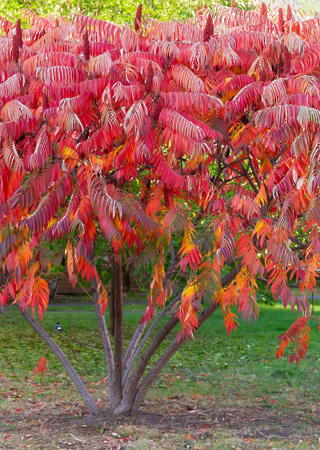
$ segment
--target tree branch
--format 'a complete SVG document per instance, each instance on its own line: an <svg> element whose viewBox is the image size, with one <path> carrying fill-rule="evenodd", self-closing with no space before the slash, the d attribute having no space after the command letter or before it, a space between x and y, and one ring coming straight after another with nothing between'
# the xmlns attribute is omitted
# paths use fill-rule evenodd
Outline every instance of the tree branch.
<svg viewBox="0 0 320 450"><path fill-rule="evenodd" d="M146 394L150 386L156 379L160 373L163 368L174 354L182 345L185 342L183 338L179 341L175 340L160 357L140 383L134 401L132 409L133 413L137 411L145 397ZM198 328L213 314L218 307L218 303L212 303L199 315L198 320Z"/></svg>
<svg viewBox="0 0 320 450"><path fill-rule="evenodd" d="M249 156L248 160L249 164L249 165L252 171L254 178L256 182L260 189L261 184L261 180L260 180L256 171L251 160L250 155Z"/></svg>
<svg viewBox="0 0 320 450"><path fill-rule="evenodd" d="M145 335L134 355L131 360L124 374L123 381L123 388L125 385L128 377L136 360L141 352L144 346L150 335L154 329L160 321L168 312L174 305L178 300L180 298L181 294L180 294L172 300L167 306L165 309L163 309L157 318L152 324Z"/></svg>
<svg viewBox="0 0 320 450"><path fill-rule="evenodd" d="M99 291L99 283L96 277L94 277L91 282L91 286L93 291L92 296L95 307L96 315L102 344L106 362L109 386L112 387L114 383L114 359L110 339L105 320L105 316L101 314L101 304L98 304L100 296ZM94 268L96 268L95 259L95 243L92 242L92 247L88 259Z"/></svg>
<svg viewBox="0 0 320 450"><path fill-rule="evenodd" d="M161 344L179 322L179 320L176 316L172 316L164 326L162 327L146 349L141 356L139 361L136 367L132 373L127 383L124 395L133 400L138 384L151 358ZM224 286L231 282L235 277L240 270L240 266L233 269L226 275L221 279L221 285Z"/></svg>
<svg viewBox="0 0 320 450"><path fill-rule="evenodd" d="M91 396L88 392L84 384L79 376L73 367L68 359L57 344L28 311L24 310L24 311L18 306L21 313L34 330L50 348L56 356L68 374L75 385L80 395L88 408L92 414L97 415L101 413L101 409L97 405Z"/></svg>
<svg viewBox="0 0 320 450"><path fill-rule="evenodd" d="M175 317L171 317L166 324L162 327L158 333L148 346L146 350L142 354L138 363L130 377L127 383L125 388L124 395L130 403L133 399L135 395L136 389L141 378L151 358L161 344L179 322L179 319Z"/></svg>
<svg viewBox="0 0 320 450"><path fill-rule="evenodd" d="M240 165L244 172L243 176L247 179L250 185L256 194L259 192L259 191L255 185L254 184L249 174L248 175L248 170L246 170L242 163L243 162L239 162Z"/></svg>
<svg viewBox="0 0 320 450"><path fill-rule="evenodd" d="M141 338L147 325L146 321L143 323L140 321L130 342L123 360L123 369L125 373L126 371L128 366Z"/></svg>
<svg viewBox="0 0 320 450"><path fill-rule="evenodd" d="M114 362L112 348L106 324L104 315L101 315L101 305L96 303L99 301L98 282L95 277L91 283L93 291L93 300L95 304L95 308L100 335L104 352L106 362L107 370L109 385L112 386L114 378Z"/></svg>

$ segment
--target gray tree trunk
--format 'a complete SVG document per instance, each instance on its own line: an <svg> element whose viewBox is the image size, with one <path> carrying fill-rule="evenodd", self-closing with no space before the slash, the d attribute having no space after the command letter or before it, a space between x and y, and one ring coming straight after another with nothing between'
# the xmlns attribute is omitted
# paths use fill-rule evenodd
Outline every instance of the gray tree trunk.
<svg viewBox="0 0 320 450"><path fill-rule="evenodd" d="M46 343L57 357L61 363L75 385L79 393L92 414L97 415L101 413L101 410L90 395L81 379L73 367L68 359L62 351L58 345L42 327L38 323L32 315L27 311L22 309L18 306L20 311L27 321L31 326L39 335Z"/></svg>

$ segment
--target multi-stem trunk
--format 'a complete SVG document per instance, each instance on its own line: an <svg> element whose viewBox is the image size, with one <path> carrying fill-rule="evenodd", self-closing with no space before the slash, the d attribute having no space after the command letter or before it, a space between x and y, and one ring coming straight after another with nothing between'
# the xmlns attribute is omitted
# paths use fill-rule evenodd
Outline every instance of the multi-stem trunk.
<svg viewBox="0 0 320 450"><path fill-rule="evenodd" d="M138 410L152 384L170 359L185 341L183 339L173 341L147 372L147 368L150 364L151 359L169 334L173 332L179 321L175 315L175 305L179 300L180 294L161 312L150 328L146 332L146 325L140 322L124 356L123 355L123 293L122 264L121 257L114 255L113 272L115 320L114 325L114 345L113 350L109 337L104 315L101 315L101 306L99 302L99 284L96 278L92 279L93 297L95 305L99 329L108 373L110 414L114 416L124 414L134 415ZM100 410L86 389L82 381L66 357L57 344L43 329L27 311L21 311L25 318L34 329L53 351L72 379L80 394L88 407L93 414L100 414ZM213 302L198 316L198 323L199 327L207 320L218 307L217 303ZM232 281L238 272L238 267L222 278L221 283L223 287ZM170 314L167 322L156 332L156 327L167 314ZM94 263L94 249L91 256L92 265ZM151 333L155 333L151 339Z"/></svg>
<svg viewBox="0 0 320 450"><path fill-rule="evenodd" d="M173 314L155 336L140 356L143 346L139 346L134 352L127 352L121 368L125 367L126 371L117 379L122 381L122 389L117 385L119 390L109 389L110 397L110 410L113 415L127 414L134 415L140 407L149 389L160 373L163 368L184 342L184 338L179 341L175 340L163 353L146 374L146 371L151 359L166 337L172 332L180 321ZM200 327L214 312L218 307L217 302L213 302L198 316L198 326ZM224 286L232 281L238 272L238 267L222 278L222 286ZM142 338L144 327L138 326L136 336L136 343ZM117 354L115 342L115 359L120 353L122 358L122 346ZM119 322L123 323L122 309L119 318ZM174 303L179 296L167 307L171 310ZM135 367L131 363L137 360ZM151 335L147 332L145 336L148 337ZM115 374L120 374L120 371L116 371ZM116 394L121 391L121 396ZM159 319L163 317L160 313ZM142 344L146 342L143 338Z"/></svg>

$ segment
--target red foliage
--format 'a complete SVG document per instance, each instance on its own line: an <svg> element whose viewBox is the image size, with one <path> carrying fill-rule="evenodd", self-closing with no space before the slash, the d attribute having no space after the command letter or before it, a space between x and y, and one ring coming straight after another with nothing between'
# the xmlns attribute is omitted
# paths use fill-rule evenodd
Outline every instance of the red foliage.
<svg viewBox="0 0 320 450"><path fill-rule="evenodd" d="M50 107L48 97L44 91L42 93L42 106L43 110L45 110L49 108Z"/></svg>
<svg viewBox="0 0 320 450"><path fill-rule="evenodd" d="M261 11L243 11L232 4L231 8L219 5L194 20L165 22L149 19L141 29L141 4L137 11L134 30L80 14L60 22L26 11L24 15L33 27L22 32L19 21L16 26L1 18L0 25L6 35L1 36L0 63L0 228L0 266L10 275L0 294L3 306L12 298L23 308L38 309L41 318L49 300L48 285L42 274L46 269L35 257L42 242L65 239L68 275L73 286L82 278L97 282L102 313L107 306L107 296L97 271L89 261L97 234L102 235L112 251L137 268L149 264L153 267L148 308L143 320L151 320L156 310L164 305L170 297L173 277L177 276L186 286L172 311L184 325L180 337L192 336L198 325L203 303L214 301L222 307L226 329L229 333L237 324L234 308L247 320L259 318L256 277L265 278L273 296L303 314L287 332L280 336L279 357L291 340L296 341L292 360L299 361L307 349L309 305L305 294L300 299L290 288L290 279L298 283L303 294L316 284L320 267L320 217L319 186L320 116L319 109L320 87L319 70L320 52L315 37L320 30L319 19L305 20L302 14L297 22L285 27L282 9L268 17L266 6L262 4ZM238 271L229 269L236 260Z"/></svg>
<svg viewBox="0 0 320 450"><path fill-rule="evenodd" d="M204 42L208 42L210 38L213 34L214 33L213 22L211 14L208 14L208 19L207 17L206 25L204 31L204 39L203 37Z"/></svg>
<svg viewBox="0 0 320 450"><path fill-rule="evenodd" d="M40 371L41 373L42 378L43 376L45 371L47 371L46 364L46 357L43 357L39 359L37 367L34 370L33 368L34 376L36 376Z"/></svg>
<svg viewBox="0 0 320 450"><path fill-rule="evenodd" d="M145 85L145 90L148 94L151 92L153 84L153 78L154 74L151 62L149 62L147 74Z"/></svg>
<svg viewBox="0 0 320 450"><path fill-rule="evenodd" d="M260 12L262 16L267 17L268 13L268 9L266 4L263 1L261 4L261 10Z"/></svg>
<svg viewBox="0 0 320 450"><path fill-rule="evenodd" d="M12 58L15 63L18 63L19 59L19 49L17 35L14 35L12 41Z"/></svg>
<svg viewBox="0 0 320 450"><path fill-rule="evenodd" d="M287 331L279 336L278 337L280 340L280 344L278 350L276 354L276 358L283 357L285 349L290 343L293 339L295 341L294 350L292 354L290 355L289 360L290 363L296 362L299 365L300 360L306 355L308 347L309 339L310 328L308 324L310 317L299 317L290 327Z"/></svg>
<svg viewBox="0 0 320 450"><path fill-rule="evenodd" d="M284 46L283 51L283 74L285 75L289 74L291 67L291 54L288 49L287 46Z"/></svg>
<svg viewBox="0 0 320 450"><path fill-rule="evenodd" d="M87 61L89 61L90 57L90 48L89 37L88 30L86 30L83 35L83 49L84 59Z"/></svg>
<svg viewBox="0 0 320 450"><path fill-rule="evenodd" d="M23 46L22 33L21 23L21 19L18 19L16 26L16 30L17 42L18 48L21 48Z"/></svg>
<svg viewBox="0 0 320 450"><path fill-rule="evenodd" d="M284 20L283 9L281 8L279 8L278 15L278 25L279 29L283 34L284 30Z"/></svg>
<svg viewBox="0 0 320 450"><path fill-rule="evenodd" d="M139 31L141 27L142 13L142 4L139 4L138 8L137 9L135 18L134 23L134 28L137 33Z"/></svg>

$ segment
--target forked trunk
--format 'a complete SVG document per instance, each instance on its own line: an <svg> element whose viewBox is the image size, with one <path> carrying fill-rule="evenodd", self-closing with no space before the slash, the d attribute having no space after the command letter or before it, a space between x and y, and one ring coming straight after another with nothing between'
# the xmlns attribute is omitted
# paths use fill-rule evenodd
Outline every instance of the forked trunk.
<svg viewBox="0 0 320 450"><path fill-rule="evenodd" d="M181 296L179 295L161 312L146 332L146 325L140 322L128 346L125 356L123 356L123 293L122 264L121 257L115 254L113 265L114 309L114 346L112 347L104 315L101 315L101 304L99 304L99 284L96 278L92 279L93 299L95 304L97 319L107 367L110 406L109 413L114 416L136 414L145 398L148 391L166 364L183 343L184 339L173 341L154 364L150 370L146 372L151 359L162 343L173 330L179 322L175 314L175 306ZM71 378L92 414L96 415L102 412L86 389L81 379L57 344L43 329L33 316L26 311L21 311L25 318L34 329L53 351ZM198 317L198 323L199 327L208 319L217 308L217 304L213 301ZM222 287L233 280L240 268L235 268L221 280ZM150 341L151 331L153 334L162 317L169 315L167 322L159 329ZM91 257L91 264L94 264L94 246Z"/></svg>

